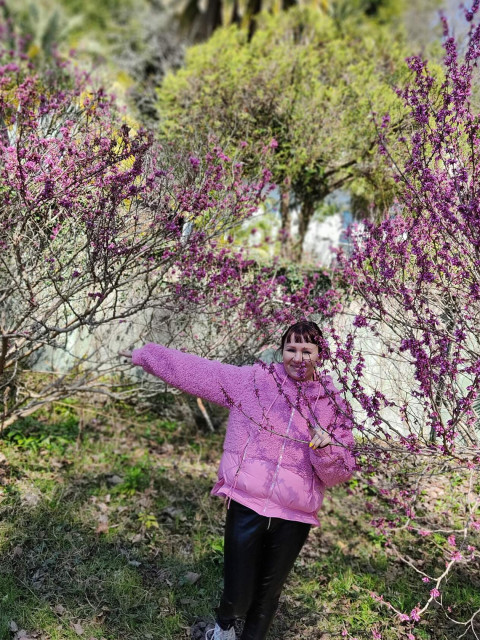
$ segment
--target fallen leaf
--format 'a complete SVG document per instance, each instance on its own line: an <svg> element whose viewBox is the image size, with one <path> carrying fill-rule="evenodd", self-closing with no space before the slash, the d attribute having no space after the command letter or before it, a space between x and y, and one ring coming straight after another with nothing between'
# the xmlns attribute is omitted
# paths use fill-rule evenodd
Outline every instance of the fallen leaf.
<svg viewBox="0 0 480 640"><path fill-rule="evenodd" d="M183 580L184 582L192 585L196 583L200 579L201 575L201 574L193 572L188 572L188 573L184 575Z"/></svg>
<svg viewBox="0 0 480 640"><path fill-rule="evenodd" d="M44 572L40 567L34 574L31 579L33 588L37 589L41 588L42 585L45 577L45 573Z"/></svg>
<svg viewBox="0 0 480 640"><path fill-rule="evenodd" d="M13 550L13 555L14 557L18 557L22 555L23 551L23 548L19 546L15 546Z"/></svg>
<svg viewBox="0 0 480 640"><path fill-rule="evenodd" d="M182 522L186 520L186 517L181 509L173 507L165 507L167 508L163 509L161 513L173 519L177 518Z"/></svg>
<svg viewBox="0 0 480 640"><path fill-rule="evenodd" d="M54 608L54 612L60 615L63 615L66 611L65 607L63 605L59 604L57 604Z"/></svg>
<svg viewBox="0 0 480 640"><path fill-rule="evenodd" d="M40 501L40 497L37 494L30 491L27 491L22 497L22 502L27 505L32 507L37 506Z"/></svg>
<svg viewBox="0 0 480 640"><path fill-rule="evenodd" d="M109 529L109 527L108 522L100 522L97 527L95 531L95 533L99 534L104 533L108 533Z"/></svg>
<svg viewBox="0 0 480 640"><path fill-rule="evenodd" d="M11 631L14 633L18 631L18 626L12 619L9 624L10 631Z"/></svg>
<svg viewBox="0 0 480 640"><path fill-rule="evenodd" d="M144 536L140 533L133 535L131 542L134 544L135 544L143 540Z"/></svg>
<svg viewBox="0 0 480 640"><path fill-rule="evenodd" d="M152 503L152 499L150 495L149 495L145 493L137 499L137 504L142 507L147 508L151 507Z"/></svg>
<svg viewBox="0 0 480 640"><path fill-rule="evenodd" d="M74 630L77 635L83 635L84 631L84 630L80 623L72 623L72 626Z"/></svg>

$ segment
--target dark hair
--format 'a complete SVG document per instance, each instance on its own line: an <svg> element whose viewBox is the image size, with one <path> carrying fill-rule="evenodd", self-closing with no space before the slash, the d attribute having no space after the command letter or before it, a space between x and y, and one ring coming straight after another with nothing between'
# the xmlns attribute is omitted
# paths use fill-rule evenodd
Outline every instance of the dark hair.
<svg viewBox="0 0 480 640"><path fill-rule="evenodd" d="M305 342L315 344L318 346L319 352L321 352L323 347L323 334L318 325L312 321L303 320L296 323L287 328L281 337L280 350L283 351L285 343L293 336L295 342Z"/></svg>

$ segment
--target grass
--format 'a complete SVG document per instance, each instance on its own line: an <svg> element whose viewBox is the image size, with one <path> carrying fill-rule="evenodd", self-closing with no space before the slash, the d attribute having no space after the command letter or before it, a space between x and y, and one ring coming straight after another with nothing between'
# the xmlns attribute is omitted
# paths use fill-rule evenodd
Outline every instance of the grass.
<svg viewBox="0 0 480 640"><path fill-rule="evenodd" d="M0 640L20 637L11 629L26 630L29 637L57 640L85 638L178 640L190 637L189 628L197 618L210 619L221 591L223 503L209 496L221 450L222 434L198 434L182 425L155 415L136 416L128 406L98 410L67 403L19 422L3 435L0 480ZM368 523L372 516L365 508L365 490L371 503L377 499L374 492L357 479L349 486L332 490L322 512L322 528L314 528L283 594L270 638L295 639L372 638L373 630L387 640L407 637L405 629L382 603L370 597L372 590L406 612L424 600L431 586L423 584L416 573L393 557L382 535L373 533ZM453 615L460 618L480 606L479 574L460 568L451 579L443 596ZM414 633L419 640L451 640L459 635L437 607L433 607ZM426 540L428 548L424 569L441 566L443 536ZM407 531L398 542L409 556L415 556L414 538Z"/></svg>

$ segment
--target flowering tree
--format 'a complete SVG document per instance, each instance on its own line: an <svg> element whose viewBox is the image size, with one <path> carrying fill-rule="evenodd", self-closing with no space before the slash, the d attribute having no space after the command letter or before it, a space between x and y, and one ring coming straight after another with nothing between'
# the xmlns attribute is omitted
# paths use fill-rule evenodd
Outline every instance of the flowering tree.
<svg viewBox="0 0 480 640"><path fill-rule="evenodd" d="M479 431L475 404L478 397L480 366L480 252L480 205L479 186L480 117L471 104L472 81L480 54L480 26L474 22L480 3L476 0L471 10L464 10L471 27L463 58L459 56L457 44L444 20L445 50L445 77L433 76L426 61L417 56L407 60L414 77L411 83L399 92L411 115L411 136L399 138L409 160L399 165L386 141L390 123L387 115L379 125L380 151L391 161L401 194L397 205L379 225L365 222L362 229L351 230L351 254L339 253L339 275L355 301L348 307L350 317L331 331L333 364L344 387L350 391L361 436L357 460L360 468L369 473L368 486L383 500L384 510L371 513L390 554L402 557L425 585L425 599L410 611L376 598L395 613L413 638L412 628L432 604L442 608L447 618L465 629L477 637L479 610L465 611L452 595L450 584L473 568L480 555L474 541L480 528L478 487ZM441 512L435 510L434 488L443 487L450 502ZM409 539L411 554L400 553L397 545L402 536Z"/></svg>
<svg viewBox="0 0 480 640"><path fill-rule="evenodd" d="M229 231L258 209L268 189L269 172L259 172L258 180L242 178L242 166L217 147L184 157L157 145L146 131L128 125L116 107L115 100L93 86L87 77L55 58L47 71L35 70L7 25L2 25L1 63L0 100L0 380L2 426L6 426L45 403L83 390L109 391L105 381L109 348L79 350L81 339L98 333L100 327L109 323L123 339L119 346L131 341L124 324L129 318L144 327L166 324L164 317L182 321L183 327L176 329L177 345L199 330L202 317L209 318L210 333L200 331L204 353L226 357L242 344L240 360L267 336L271 324L316 307L311 293L318 288L318 275L303 277L293 285L274 265L259 265L235 247ZM69 354L69 370L33 378L29 370L46 349ZM245 334L252 327L254 338L233 340ZM100 342L110 342L110 335L100 333Z"/></svg>

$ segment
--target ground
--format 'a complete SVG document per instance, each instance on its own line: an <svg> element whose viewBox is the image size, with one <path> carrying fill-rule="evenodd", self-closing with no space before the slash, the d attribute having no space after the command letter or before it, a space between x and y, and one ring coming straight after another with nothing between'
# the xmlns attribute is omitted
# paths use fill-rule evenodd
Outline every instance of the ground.
<svg viewBox="0 0 480 640"><path fill-rule="evenodd" d="M139 414L135 407L113 405L101 407L66 401L24 420L3 434L0 472L0 640L39 639L176 640L199 637L213 620L213 610L221 590L223 502L208 495L215 480L222 440L222 429L211 435L153 413ZM408 613L429 591L413 570L401 563L371 526L373 504L378 498L375 488L359 479L330 491L322 511L322 527L314 528L286 587L269 640L327 640L335 638L407 638L407 630L386 605L372 597L372 591ZM480 584L478 571L463 576L461 569L450 583L452 615L460 617L480 605ZM435 605L414 632L417 639L450 640L463 632L451 626ZM420 561L433 570L441 560L433 541L428 559ZM407 534L399 543L409 556L420 557Z"/></svg>

